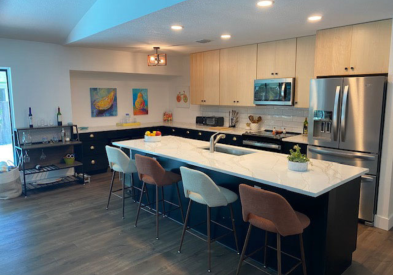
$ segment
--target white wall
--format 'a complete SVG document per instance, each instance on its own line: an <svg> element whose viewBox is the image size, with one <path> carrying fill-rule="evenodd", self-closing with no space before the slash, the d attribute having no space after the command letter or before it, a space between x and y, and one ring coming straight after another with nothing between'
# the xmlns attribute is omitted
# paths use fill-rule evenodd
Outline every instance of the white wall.
<svg viewBox="0 0 393 275"><path fill-rule="evenodd" d="M71 88L73 122L79 126L91 126L114 125L122 119L126 113L130 114L132 120L134 118L132 104L132 88L147 88L149 101L149 115L134 116L138 122L157 122L162 120L164 111L168 111L169 101L169 95L172 90L171 88L174 77L170 76L150 75L115 73L83 72L79 71L74 71L70 72ZM95 87L108 88L117 88L117 94L118 116L114 117L91 117L90 106L90 89Z"/></svg>

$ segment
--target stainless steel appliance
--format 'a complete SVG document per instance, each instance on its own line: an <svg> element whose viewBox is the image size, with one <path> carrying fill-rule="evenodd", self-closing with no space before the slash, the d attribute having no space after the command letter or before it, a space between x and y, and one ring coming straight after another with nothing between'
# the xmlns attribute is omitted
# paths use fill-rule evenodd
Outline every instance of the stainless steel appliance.
<svg viewBox="0 0 393 275"><path fill-rule="evenodd" d="M213 126L223 126L224 124L224 117L206 116L197 116L196 119L196 124L200 125Z"/></svg>
<svg viewBox="0 0 393 275"><path fill-rule="evenodd" d="M283 78L281 79L260 79L254 81L254 104L259 105L281 105L292 106L294 101L295 78Z"/></svg>
<svg viewBox="0 0 393 275"><path fill-rule="evenodd" d="M299 133L288 133L277 135L273 135L271 130L266 130L264 131L250 132L246 132L242 135L243 139L243 144L245 147L262 150L276 152L281 152L282 150L283 138L299 135Z"/></svg>
<svg viewBox="0 0 393 275"><path fill-rule="evenodd" d="M370 173L362 177L359 218L373 225L376 204L382 141L387 80L386 76L371 76L369 77L359 77L316 79L311 80L310 95L308 146L308 156L312 158L336 162L344 164L368 168Z"/></svg>

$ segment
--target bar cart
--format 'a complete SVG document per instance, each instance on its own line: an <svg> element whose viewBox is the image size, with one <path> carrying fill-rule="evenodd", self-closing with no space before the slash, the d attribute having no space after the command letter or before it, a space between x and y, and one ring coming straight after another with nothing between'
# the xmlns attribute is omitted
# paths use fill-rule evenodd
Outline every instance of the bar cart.
<svg viewBox="0 0 393 275"><path fill-rule="evenodd" d="M29 191L59 185L66 185L78 182L84 184L85 175L83 169L83 163L79 160L83 159L83 152L82 143L79 139L78 127L75 125L66 125L62 126L54 126L14 129L14 135L17 165L20 165L23 176L23 193L26 198ZM54 173L50 172L73 168L79 172L72 175L68 175L46 179L40 178L38 174L47 173L48 176ZM72 163L65 163L64 156L73 156L74 160ZM26 180L26 176L30 176L31 180ZM77 148L78 155L74 156Z"/></svg>

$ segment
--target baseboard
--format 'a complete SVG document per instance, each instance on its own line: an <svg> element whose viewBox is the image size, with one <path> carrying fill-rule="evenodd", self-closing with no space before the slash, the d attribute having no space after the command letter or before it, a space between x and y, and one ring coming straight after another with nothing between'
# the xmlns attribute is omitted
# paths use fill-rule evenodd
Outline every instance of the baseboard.
<svg viewBox="0 0 393 275"><path fill-rule="evenodd" d="M374 226L381 229L389 231L387 230L389 230L393 228L393 216L392 214L389 218L377 215L375 215Z"/></svg>

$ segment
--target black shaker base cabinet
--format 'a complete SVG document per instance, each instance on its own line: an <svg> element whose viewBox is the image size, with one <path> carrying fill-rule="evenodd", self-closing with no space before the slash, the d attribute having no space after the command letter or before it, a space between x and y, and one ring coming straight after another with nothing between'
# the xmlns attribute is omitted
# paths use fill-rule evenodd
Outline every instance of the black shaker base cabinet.
<svg viewBox="0 0 393 275"><path fill-rule="evenodd" d="M359 203L360 185L360 178L355 179L325 194L315 198L299 194L293 192L219 173L211 170L198 168L178 161L171 160L166 158L158 157L157 159L165 168L179 173L179 166L185 166L199 170L209 175L216 183L237 193L240 184L244 183L252 186L257 185L264 189L281 194L287 199L294 209L307 215L311 219L311 224L304 232L305 251L308 275L340 275L352 264L352 254L356 248L358 224L357 216ZM239 240L239 247L243 247L248 225L242 218L240 199L233 204L234 210L236 227ZM292 255L300 257L298 236L282 237L282 251ZM206 206L194 203L190 216L190 226L204 222L206 218ZM252 251L264 245L264 231L255 228L252 233L247 251ZM212 219L231 227L228 210L224 207L212 210ZM270 250L267 256L268 268L277 269L276 251ZM282 258L284 275L296 262L283 254ZM165 191L165 198L176 201L176 188L167 187ZM235 250L235 245L232 235L219 241L225 245ZM212 239L225 233L220 227L212 225ZM276 247L276 234L269 234L268 242L270 246ZM181 223L179 211L173 211L168 215ZM263 262L263 249L252 257L259 262ZM149 196L153 199L155 195L155 189L149 185ZM299 266L291 274L298 275L302 274L302 270ZM202 225L196 229L206 235L206 227ZM182 196L184 208L188 204L188 200ZM141 186L141 182L134 176L135 184ZM144 155L146 153L133 152L133 158L136 153Z"/></svg>

